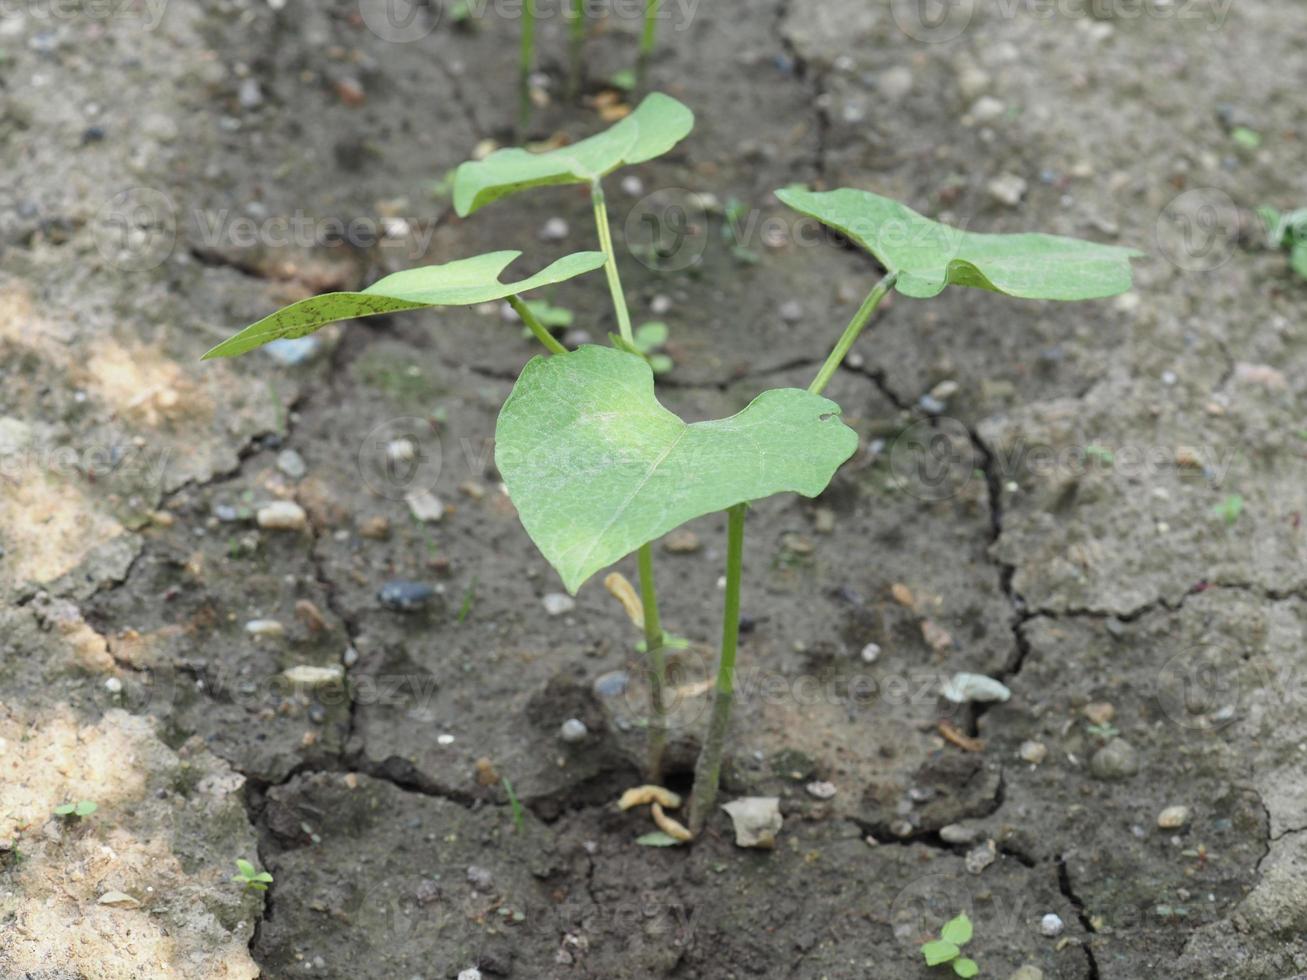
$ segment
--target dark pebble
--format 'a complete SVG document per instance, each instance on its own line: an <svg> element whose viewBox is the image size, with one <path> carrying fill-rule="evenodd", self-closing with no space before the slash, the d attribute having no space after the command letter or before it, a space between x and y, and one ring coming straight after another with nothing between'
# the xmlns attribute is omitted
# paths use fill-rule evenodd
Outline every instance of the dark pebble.
<svg viewBox="0 0 1307 980"><path fill-rule="evenodd" d="M394 580L383 584L376 595L383 606L396 611L409 612L418 610L428 603L435 594L433 588L422 583L404 580Z"/></svg>
<svg viewBox="0 0 1307 980"><path fill-rule="evenodd" d="M308 710L308 716L310 721L315 724L322 724L326 719L326 710L321 704L313 703Z"/></svg>
<svg viewBox="0 0 1307 980"><path fill-rule="evenodd" d="M105 137L105 131L102 126L94 125L86 128L82 134L81 141L83 145L102 141Z"/></svg>

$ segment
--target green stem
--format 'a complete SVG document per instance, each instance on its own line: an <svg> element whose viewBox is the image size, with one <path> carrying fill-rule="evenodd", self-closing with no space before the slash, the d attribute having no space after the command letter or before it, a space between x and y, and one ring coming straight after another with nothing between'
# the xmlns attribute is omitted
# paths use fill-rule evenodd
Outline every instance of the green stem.
<svg viewBox="0 0 1307 980"><path fill-rule="evenodd" d="M638 551L639 576L644 617L645 644L649 671L651 714L649 733L648 779L656 785L661 781L663 758L667 741L667 722L664 692L666 677L664 638L660 624L653 568L652 544L645 544Z"/></svg>
<svg viewBox="0 0 1307 980"><path fill-rule="evenodd" d="M513 309L532 333L552 354L564 354L568 352L566 347L553 337L521 298L516 294L508 296L508 301Z"/></svg>
<svg viewBox="0 0 1307 980"><path fill-rule="evenodd" d="M697 837L713 808L717 794L724 746L734 694L735 660L738 646L744 525L747 504L737 504L728 510L728 543L722 638L714 697L706 738L697 761L690 805L689 830Z"/></svg>
<svg viewBox="0 0 1307 980"><path fill-rule="evenodd" d="M520 126L524 131L529 122L532 108L530 88L530 77L534 64L534 48L536 13L535 6L536 0L525 0L522 13L520 60L519 66L520 78Z"/></svg>
<svg viewBox="0 0 1307 980"><path fill-rule="evenodd" d="M831 379L848 353L855 341L877 307L893 286L897 278L897 272L889 272L874 286L857 311L807 390L818 395Z"/></svg>
<svg viewBox="0 0 1307 980"><path fill-rule="evenodd" d="M568 18L570 23L568 96L574 100L580 93L583 73L583 52L586 33L586 25L584 5L585 0L570 0Z"/></svg>
<svg viewBox="0 0 1307 980"><path fill-rule="evenodd" d="M637 64L637 83L642 88L647 65L652 55L655 43L657 22L660 0L646 0L645 17L639 48Z"/></svg>
<svg viewBox="0 0 1307 980"><path fill-rule="evenodd" d="M629 345L634 343L629 312L624 296L614 252L604 194L600 180L596 178L591 185L591 195L594 208L595 219L601 248L605 255L605 271L618 323L620 335Z"/></svg>

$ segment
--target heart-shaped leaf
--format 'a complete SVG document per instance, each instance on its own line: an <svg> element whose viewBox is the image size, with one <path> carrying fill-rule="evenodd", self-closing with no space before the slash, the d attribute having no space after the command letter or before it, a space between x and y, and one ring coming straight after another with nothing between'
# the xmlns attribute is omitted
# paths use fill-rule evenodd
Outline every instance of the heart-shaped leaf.
<svg viewBox="0 0 1307 980"><path fill-rule="evenodd" d="M527 279L504 284L499 278L504 269L522 253L510 250L487 253L475 257L392 273L360 292L334 292L311 297L288 306L251 325L206 353L203 359L240 355L275 340L304 337L330 322L435 306L473 305L502 298L566 280L599 268L604 262L603 252L579 252L563 257Z"/></svg>
<svg viewBox="0 0 1307 980"><path fill-rule="evenodd" d="M1079 300L1112 296L1128 290L1132 284L1130 259L1144 255L1137 250L1042 234L985 234L969 232L928 219L896 201L865 191L846 188L828 192L813 192L797 186L775 192L781 202L834 228L875 256L889 272L898 272L895 289L913 298L932 298L950 284L977 287L1024 299Z"/></svg>
<svg viewBox="0 0 1307 980"><path fill-rule="evenodd" d="M478 161L465 162L457 168L454 179L454 204L458 215L467 216L485 205L519 191L540 186L591 182L624 165L640 163L665 153L688 134L693 127L694 117L690 109L676 100L660 93L650 93L633 112L603 132L573 144L546 152L534 153L519 148L501 149Z"/></svg>
<svg viewBox="0 0 1307 980"><path fill-rule="evenodd" d="M857 435L840 420L838 404L799 389L766 390L739 413L726 419L687 424L655 399L652 371L643 357L610 348L584 346L571 353L532 359L522 372L499 417L496 430L496 462L527 533L573 592L592 574L691 519L780 492L793 491L810 497L822 492L837 469L857 448Z"/></svg>
<svg viewBox="0 0 1307 980"><path fill-rule="evenodd" d="M948 962L957 958L960 951L955 944L942 940L935 940L924 943L921 947L921 951L928 966L933 966Z"/></svg>
<svg viewBox="0 0 1307 980"><path fill-rule="evenodd" d="M973 934L973 926L966 913L962 913L942 926L940 935L941 939L954 944L960 947L970 942Z"/></svg>

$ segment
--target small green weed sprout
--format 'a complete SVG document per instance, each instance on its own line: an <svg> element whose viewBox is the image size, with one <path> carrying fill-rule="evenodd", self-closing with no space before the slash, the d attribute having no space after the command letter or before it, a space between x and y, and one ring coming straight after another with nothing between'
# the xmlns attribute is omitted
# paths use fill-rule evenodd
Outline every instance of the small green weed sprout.
<svg viewBox="0 0 1307 980"><path fill-rule="evenodd" d="M66 803L55 807L53 812L57 816L73 820L89 816L98 810L98 804L90 800L83 799L74 803Z"/></svg>
<svg viewBox="0 0 1307 980"><path fill-rule="evenodd" d="M975 961L961 955L961 948L971 941L973 933L973 925L965 913L961 913L942 927L939 938L923 943L921 951L928 967L950 964L957 977L968 978L978 976L979 968Z"/></svg>
<svg viewBox="0 0 1307 980"><path fill-rule="evenodd" d="M273 883L273 876L265 871L261 872L256 870L253 864L246 860L238 858L235 862L238 872L231 880L244 886L247 890L260 891L266 891L269 884Z"/></svg>

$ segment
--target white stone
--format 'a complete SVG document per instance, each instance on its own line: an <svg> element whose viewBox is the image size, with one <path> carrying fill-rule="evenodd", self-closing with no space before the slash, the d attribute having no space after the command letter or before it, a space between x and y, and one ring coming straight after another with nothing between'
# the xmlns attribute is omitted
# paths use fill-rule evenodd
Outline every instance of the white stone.
<svg viewBox="0 0 1307 980"><path fill-rule="evenodd" d="M406 494L405 499L413 516L418 520L425 523L436 523L442 519L444 510L443 504L436 495L429 490L418 490Z"/></svg>
<svg viewBox="0 0 1307 980"><path fill-rule="evenodd" d="M776 837L783 825L783 818L779 810L779 797L753 797L737 799L721 807L730 816L735 831L737 847L771 849L775 847Z"/></svg>
<svg viewBox="0 0 1307 980"><path fill-rule="evenodd" d="M260 508L255 516L259 527L267 530L290 531L302 531L307 525L307 515L303 508L291 501L276 501Z"/></svg>
<svg viewBox="0 0 1307 980"><path fill-rule="evenodd" d="M1061 934L1064 928L1064 923L1060 916L1053 913L1048 913L1041 918L1040 925L1040 930L1041 934L1047 937L1055 937Z"/></svg>
<svg viewBox="0 0 1307 980"><path fill-rule="evenodd" d="M1010 690L999 681L984 675L962 672L953 675L941 688L941 692L946 699L954 703L1006 701L1010 698Z"/></svg>
<svg viewBox="0 0 1307 980"><path fill-rule="evenodd" d="M575 599L563 593L548 593L542 597L542 603L548 615L557 616L569 612L575 608Z"/></svg>

